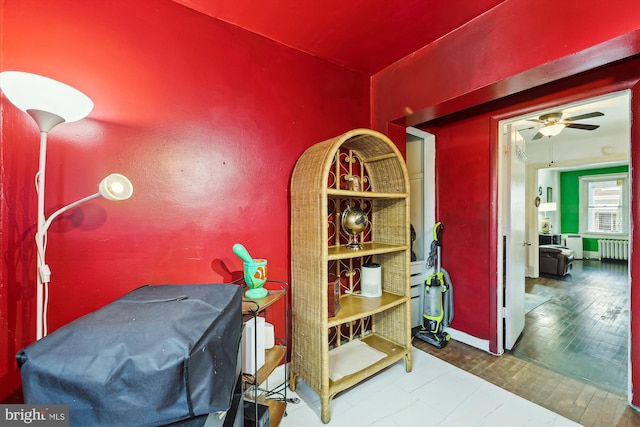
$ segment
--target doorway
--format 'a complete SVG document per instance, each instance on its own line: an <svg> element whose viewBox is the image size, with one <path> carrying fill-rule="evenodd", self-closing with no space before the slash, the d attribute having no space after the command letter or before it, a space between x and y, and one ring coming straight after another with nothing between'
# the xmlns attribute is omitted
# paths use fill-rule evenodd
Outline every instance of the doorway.
<svg viewBox="0 0 640 427"><path fill-rule="evenodd" d="M410 276L411 290L411 328L417 328L423 325L424 301L424 285L427 273L426 266L426 260L431 242L429 231L435 222L435 136L431 134L409 126L406 130L406 161L410 184L410 195L411 253Z"/></svg>
<svg viewBox="0 0 640 427"><path fill-rule="evenodd" d="M528 250L526 274L526 292L538 294L548 299L525 316L524 335L514 344L513 355L523 357L569 376L580 376L604 389L620 392L620 369L629 370L627 365L601 363L596 359L600 356L596 351L593 359L583 358L590 339L597 336L596 326L602 328L609 320L625 323L612 326L622 331L621 340L628 342L630 328L628 310L630 293L627 261L624 265L611 266L594 259L599 256L592 243L600 236L587 234L577 224L562 216L562 187L558 176L566 171L592 169L624 164L629 165L630 147L630 96L628 90L567 105L559 105L550 110L540 111L505 121L503 125L515 128L522 137L527 159L526 214L523 218L532 243ZM591 240L590 244L585 243L584 260L574 260L573 274L555 276L539 273L539 238L543 214L535 208L536 201L557 203L559 207L550 218L551 235L558 235L562 245L567 234L581 234ZM550 137L538 135L545 124L543 120L548 113L562 112L562 117L578 118L576 127L562 129L560 134ZM543 336L555 326L554 322L572 325L570 318L578 318L575 312L558 312L558 310L579 309L581 299L592 308L599 302L602 306L574 323L571 331L565 326L555 332L567 340L558 340L561 350L551 345L554 336ZM605 280L616 280L616 289L609 285L609 292L594 286L595 275L612 273L612 267L616 273ZM620 291L619 280L614 277L625 277L626 281L622 285L623 298L607 310L605 301ZM538 170L545 170L545 176L557 176L542 184L538 178ZM619 378L615 384L606 383L607 375L601 371L609 370L611 379ZM504 198L503 192L519 191L505 185L500 194ZM628 347L623 347L626 354L622 358L629 362ZM580 365L590 365L590 370L575 369ZM620 316L612 316L611 309L620 311ZM505 270L509 269L509 259L505 258ZM510 283L505 281L505 291L509 289ZM607 343L600 348L604 354ZM510 236L510 229L506 229L506 235ZM563 304L573 300L576 304ZM507 315L504 322L510 323ZM538 330L541 326L548 329Z"/></svg>

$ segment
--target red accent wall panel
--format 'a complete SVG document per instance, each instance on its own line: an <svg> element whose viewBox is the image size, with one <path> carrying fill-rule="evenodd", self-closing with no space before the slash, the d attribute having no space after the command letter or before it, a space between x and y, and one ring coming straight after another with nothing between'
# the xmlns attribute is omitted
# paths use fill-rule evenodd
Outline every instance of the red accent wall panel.
<svg viewBox="0 0 640 427"><path fill-rule="evenodd" d="M357 127L369 127L369 77L337 66L167 1L103 2L8 0L3 2L1 69L28 71L54 78L80 89L93 99L96 107L84 121L56 126L49 134L46 197L47 213L96 191L98 182L112 171L127 175L134 184L134 196L125 202L92 201L62 216L50 227L47 256L51 271L49 318L50 332L143 284L222 283L241 277L242 261L231 252L233 243L243 243L254 257L268 258L270 278L289 281L289 178L297 158L308 146ZM35 228L36 195L33 182L38 160L38 132L34 122L3 98L1 142L2 165L1 240L3 258L0 287L0 401L19 399L20 384L14 353L35 339ZM283 337L282 315L274 316L278 335Z"/></svg>
<svg viewBox="0 0 640 427"><path fill-rule="evenodd" d="M487 291L488 285L487 281L489 264L487 255L490 242L489 227L491 218L489 200L491 189L489 185L490 161L490 151L487 136L489 125L487 117L476 117L471 119L458 121L438 129L436 135L436 181L437 185L436 202L438 213L437 220L442 222L445 230L442 236L442 255L443 264L451 276L454 287L455 299L455 314L452 327L461 329L473 336L486 338L489 325L488 309L491 296Z"/></svg>
<svg viewBox="0 0 640 427"><path fill-rule="evenodd" d="M456 311L453 327L480 338L490 340L491 352L497 349L496 332L498 327L496 297L498 290L496 284L497 192L497 157L500 151L497 145L498 124L499 120L557 105L565 104L622 90L632 88L634 124L639 121L640 109L637 96L640 64L640 58L636 56L628 60L528 91L522 96L483 106L448 120L439 120L425 124L424 129L436 136L436 150L437 168L436 172L438 219L449 225L445 234L448 243L443 245L443 258L454 283ZM632 284L630 289L631 311L631 329L632 379L634 384L640 383L640 363L637 357L639 337L638 328L639 317L633 315L640 300L634 293L634 279L640 259L634 248L630 264ZM640 136L637 126L632 126L631 170L633 175L639 154L636 149ZM636 203L632 203L632 217L636 223L640 221ZM461 232L478 227L478 232L460 236ZM476 164L472 165L466 160L468 155L475 155ZM470 204L476 205L479 212L486 212L487 218L471 209ZM460 158L464 167L455 166L455 158ZM634 184L632 199L640 190ZM470 183L468 189L457 183ZM483 170L486 164L489 172ZM461 230L451 230L456 226Z"/></svg>
<svg viewBox="0 0 640 427"><path fill-rule="evenodd" d="M372 77L372 127L383 130L391 123L418 125L436 135L436 164L437 218L445 223L450 222L443 247L448 269L456 286L456 316L453 327L490 342L490 351L498 351L496 310L495 250L487 249L487 231L495 230L497 181L494 143L497 139L492 117L509 117L554 105L630 87L639 77L637 65L623 62L640 54L640 4L621 1L604 4L594 0L566 5L560 9L554 8L551 1L507 1L468 25L413 54ZM640 337L635 326L639 320L632 318L632 360L637 360L635 343ZM634 384L640 384L639 366L634 366L631 377ZM464 257L470 261L469 265L451 258ZM474 293L459 290L469 284ZM477 164L471 164L468 157L475 154ZM458 232L451 236L451 227L460 227ZM603 67L614 63L615 72ZM631 261L632 287L635 262ZM632 312L638 300L632 295ZM396 143L401 144L404 140L396 136ZM634 214L634 222L640 222L640 217ZM472 190L465 190L463 182ZM640 404L636 397L632 403Z"/></svg>
<svg viewBox="0 0 640 427"><path fill-rule="evenodd" d="M372 122L375 129L385 129L387 121L398 121L413 125L512 94L609 63L638 52L638 35L632 35L640 29L640 3L618 0L605 3L595 0L568 2L559 8L554 0L505 1L475 20L372 76Z"/></svg>

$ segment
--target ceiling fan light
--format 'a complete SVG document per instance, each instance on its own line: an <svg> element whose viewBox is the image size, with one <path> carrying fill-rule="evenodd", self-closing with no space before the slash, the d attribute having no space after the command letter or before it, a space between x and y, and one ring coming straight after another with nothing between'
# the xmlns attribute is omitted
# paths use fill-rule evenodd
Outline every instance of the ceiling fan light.
<svg viewBox="0 0 640 427"><path fill-rule="evenodd" d="M540 129L539 132L543 135L549 137L558 135L565 127L565 125L563 124L557 124L559 123L547 126L546 126Z"/></svg>

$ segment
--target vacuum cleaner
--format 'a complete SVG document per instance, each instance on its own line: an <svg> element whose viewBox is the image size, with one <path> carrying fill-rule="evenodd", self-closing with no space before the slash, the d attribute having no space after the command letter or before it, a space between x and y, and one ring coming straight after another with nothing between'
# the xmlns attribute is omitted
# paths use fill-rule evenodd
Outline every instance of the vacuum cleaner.
<svg viewBox="0 0 640 427"><path fill-rule="evenodd" d="M440 349L446 346L450 339L450 335L443 330L450 325L453 319L454 312L453 307L453 289L450 277L448 273L441 265L441 244L440 239L443 227L440 221L433 226L433 241L431 245L429 257L426 264L428 268L434 268L433 273L428 276L425 282L425 288L423 313L423 322L415 337Z"/></svg>

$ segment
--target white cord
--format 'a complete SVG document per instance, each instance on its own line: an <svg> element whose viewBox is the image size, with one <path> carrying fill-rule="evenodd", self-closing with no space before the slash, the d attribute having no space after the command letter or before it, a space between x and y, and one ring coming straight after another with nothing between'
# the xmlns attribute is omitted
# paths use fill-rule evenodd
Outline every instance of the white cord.
<svg viewBox="0 0 640 427"><path fill-rule="evenodd" d="M46 336L48 333L48 323L47 318L49 293L48 290L48 283L44 283L43 286L44 295L43 310L43 336Z"/></svg>
<svg viewBox="0 0 640 427"><path fill-rule="evenodd" d="M43 287L42 326L42 337L46 336L48 333L48 323L47 319L49 295L48 288L48 281L43 281L43 272L38 269L36 274L38 275L37 279L41 279ZM40 247L38 233L36 230L36 237L35 235L36 242L37 256L43 269L48 269L48 267L45 263L44 254L46 253L47 239L47 232L45 231L42 237L42 247ZM35 175L35 183L36 193L39 194L38 179L40 172L38 171ZM37 218L38 224L42 218Z"/></svg>

